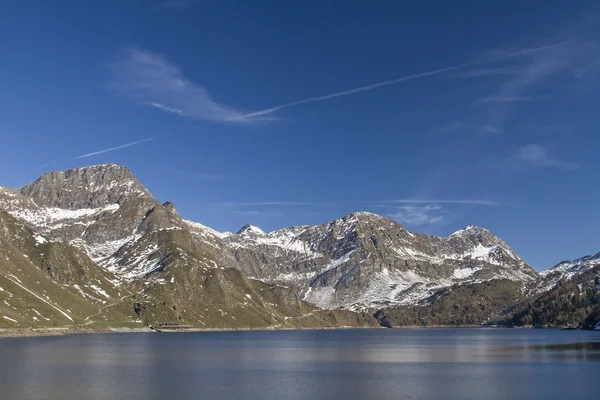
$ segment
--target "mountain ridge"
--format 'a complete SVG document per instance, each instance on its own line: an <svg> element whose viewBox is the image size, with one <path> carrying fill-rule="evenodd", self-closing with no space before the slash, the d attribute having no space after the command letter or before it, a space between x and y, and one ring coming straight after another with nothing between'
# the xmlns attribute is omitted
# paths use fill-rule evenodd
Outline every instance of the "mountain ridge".
<svg viewBox="0 0 600 400"><path fill-rule="evenodd" d="M376 321L370 316L375 310L399 307L417 307L436 301L453 287L510 288L511 293L534 296L551 289L549 275L556 281L566 280L566 275L537 273L504 242L486 229L472 225L443 237L410 232L393 220L368 212L355 212L324 224L290 227L267 232L248 223L235 234L219 232L196 222L183 220L171 202L161 203L139 182L127 167L110 164L46 173L37 180L21 189L0 188L0 207L30 230L37 244L54 243L53 258L78 261L86 265L95 265L107 274L115 289L122 287L133 294L129 302L129 318L137 323L152 324L158 321L195 326L232 327L248 324L252 326L324 326L341 323L369 325ZM43 263L36 266L54 279L68 276L55 265L46 270ZM264 299L265 290L278 292L276 303ZM506 304L512 297L496 297ZM483 318L487 311L471 318ZM464 321L460 317L445 321ZM571 276L580 272L570 269Z"/></svg>

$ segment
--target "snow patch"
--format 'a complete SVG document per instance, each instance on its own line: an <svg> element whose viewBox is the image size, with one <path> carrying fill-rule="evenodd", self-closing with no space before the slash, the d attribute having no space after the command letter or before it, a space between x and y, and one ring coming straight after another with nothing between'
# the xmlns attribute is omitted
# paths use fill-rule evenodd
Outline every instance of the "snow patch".
<svg viewBox="0 0 600 400"><path fill-rule="evenodd" d="M38 234L39 235L35 235L35 240L37 245L38 245L42 244L47 243L47 239L46 239L42 236Z"/></svg>
<svg viewBox="0 0 600 400"><path fill-rule="evenodd" d="M218 237L222 239L230 236L233 234L230 232L220 232L213 229L209 227L196 222L191 221L187 220L183 220L183 222L193 229L194 234L195 233L207 233Z"/></svg>
<svg viewBox="0 0 600 400"><path fill-rule="evenodd" d="M332 262L320 273L323 273L335 268L348 262L353 253L355 253L357 249L353 249L339 258L337 259L332 260Z"/></svg>
<svg viewBox="0 0 600 400"><path fill-rule="evenodd" d="M110 296L101 288L95 285L90 285L90 286L94 291L103 296L107 298L110 298Z"/></svg>

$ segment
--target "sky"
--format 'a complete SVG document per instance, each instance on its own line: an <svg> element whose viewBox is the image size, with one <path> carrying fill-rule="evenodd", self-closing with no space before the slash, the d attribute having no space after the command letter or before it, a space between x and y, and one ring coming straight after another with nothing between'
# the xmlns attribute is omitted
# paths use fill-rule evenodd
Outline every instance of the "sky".
<svg viewBox="0 0 600 400"><path fill-rule="evenodd" d="M6 0L0 3L0 124L0 186L21 187L47 172L105 163L126 164L159 201L172 201L182 216L222 231L236 231L247 222L269 231L289 226L325 223L356 211L370 211L393 219L412 231L444 236L471 224L487 228L508 243L525 261L540 271L563 261L598 252L600 144L600 4L593 1L416 2L364 1L191 0L83 1Z"/></svg>

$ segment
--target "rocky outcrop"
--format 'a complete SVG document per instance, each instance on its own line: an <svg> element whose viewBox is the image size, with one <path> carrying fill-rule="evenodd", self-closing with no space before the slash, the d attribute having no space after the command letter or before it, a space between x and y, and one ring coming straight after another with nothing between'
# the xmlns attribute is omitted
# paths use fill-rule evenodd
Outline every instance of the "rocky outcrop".
<svg viewBox="0 0 600 400"><path fill-rule="evenodd" d="M237 234L225 238L224 242L232 251L240 268L250 276L269 282L284 284L295 288L306 300L324 308L348 308L355 309L414 304L442 288L458 283L469 283L500 279L507 279L523 283L534 281L538 274L513 252L508 245L487 230L472 225L447 237L440 237L411 233L399 224L381 216L369 213L354 213L333 222L318 226L293 227L269 233L258 230L243 229Z"/></svg>
<svg viewBox="0 0 600 400"><path fill-rule="evenodd" d="M121 204L127 201L138 198L152 198L151 194L140 184L127 167L110 164L69 170L64 172L52 172L45 174L36 181L20 190L20 193L27 197L40 207L54 207L68 210L95 209L114 204Z"/></svg>
<svg viewBox="0 0 600 400"><path fill-rule="evenodd" d="M476 323L526 294L533 298L597 264L599 255L561 264L539 276L504 242L486 229L471 225L446 237L412 233L394 221L375 214L359 212L322 225L292 227L267 233L252 225L245 225L237 234L221 233L194 222L182 220L173 204L158 202L137 180L127 168L110 164L50 173L22 189L0 188L0 210L6 211L0 219L0 237L5 255L0 267L15 276L42 282L34 292L43 298L52 290L54 296L61 296L53 285L63 288L70 304L99 312L96 303L115 298L122 299L117 318L146 323L186 324L198 327L288 327L333 326L337 324L372 325L375 320L370 316L378 309L385 309L377 314L383 324L420 324L423 319L438 323ZM36 297L24 290L22 306ZM45 305L48 311L58 315L65 309ZM5 285L15 289L15 282L6 277Z"/></svg>

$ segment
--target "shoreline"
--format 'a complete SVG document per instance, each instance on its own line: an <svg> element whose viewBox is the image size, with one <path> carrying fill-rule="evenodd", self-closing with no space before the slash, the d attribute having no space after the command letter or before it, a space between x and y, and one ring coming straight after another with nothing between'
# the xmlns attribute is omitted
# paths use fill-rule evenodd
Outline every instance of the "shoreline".
<svg viewBox="0 0 600 400"><path fill-rule="evenodd" d="M267 327L253 328L201 328L167 329L157 330L149 327L139 328L113 328L91 329L67 328L16 328L0 329L0 339L34 337L71 336L69 335L88 334L125 333L187 333L220 332L248 332L255 331L260 332L283 331L329 330L368 329L388 329L380 326L361 327L342 326L338 327L293 328L271 328Z"/></svg>
<svg viewBox="0 0 600 400"><path fill-rule="evenodd" d="M421 326L410 325L389 328L381 326L370 326L354 327L350 326L328 327L300 328L271 328L267 327L255 328L201 328L167 329L157 330L149 327L137 328L118 327L110 328L92 329L70 328L12 328L0 329L0 339L35 337L67 336L83 334L129 333L191 333L214 332L246 332L255 331L259 332L282 331L330 330L369 329L537 329L532 327L485 326L479 325L464 325L460 326L444 325ZM546 328L536 328L543 330L549 329L556 330L562 330L558 327L548 327Z"/></svg>

